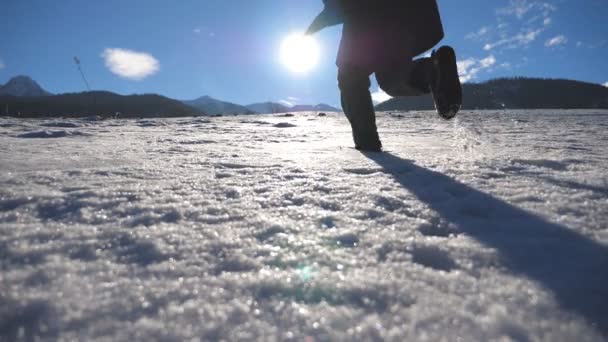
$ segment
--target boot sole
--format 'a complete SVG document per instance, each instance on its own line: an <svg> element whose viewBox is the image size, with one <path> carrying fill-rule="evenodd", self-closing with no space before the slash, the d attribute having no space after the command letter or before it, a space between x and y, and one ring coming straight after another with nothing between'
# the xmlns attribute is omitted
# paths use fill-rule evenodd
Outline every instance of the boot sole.
<svg viewBox="0 0 608 342"><path fill-rule="evenodd" d="M455 51L450 47L441 47L437 52L437 57L434 61L436 70L438 71L439 83L438 93L442 94L443 99L438 99L434 98L434 101L437 112L441 117L448 120L454 118L460 109L462 102L462 89L458 74ZM445 102L438 105L439 100L440 101Z"/></svg>

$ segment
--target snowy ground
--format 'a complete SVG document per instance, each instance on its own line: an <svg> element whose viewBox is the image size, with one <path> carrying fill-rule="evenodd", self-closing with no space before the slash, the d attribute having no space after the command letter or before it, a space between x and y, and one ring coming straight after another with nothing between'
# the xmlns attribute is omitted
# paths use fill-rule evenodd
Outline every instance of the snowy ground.
<svg viewBox="0 0 608 342"><path fill-rule="evenodd" d="M570 111L492 112L463 112L456 121L446 122L428 112L379 115L379 126L387 154L363 154L351 148L350 129L342 115L253 116L130 121L40 120L0 119L0 340L127 340L396 341L602 341L608 333L608 112Z"/></svg>

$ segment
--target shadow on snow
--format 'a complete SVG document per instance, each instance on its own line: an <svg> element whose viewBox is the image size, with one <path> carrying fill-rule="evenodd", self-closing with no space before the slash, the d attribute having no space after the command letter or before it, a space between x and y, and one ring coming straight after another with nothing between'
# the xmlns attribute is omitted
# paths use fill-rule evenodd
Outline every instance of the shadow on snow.
<svg viewBox="0 0 608 342"><path fill-rule="evenodd" d="M591 240L565 226L550 222L504 201L459 182L443 174L416 165L412 162L388 153L364 153L364 155L382 167L384 172L390 175L406 189L446 220L458 226L459 230L487 246L497 250L506 268L515 274L523 275L551 291L562 308L579 314L604 335L608 335L608 247ZM453 201L438 197L436 193L445 191L457 197Z"/></svg>

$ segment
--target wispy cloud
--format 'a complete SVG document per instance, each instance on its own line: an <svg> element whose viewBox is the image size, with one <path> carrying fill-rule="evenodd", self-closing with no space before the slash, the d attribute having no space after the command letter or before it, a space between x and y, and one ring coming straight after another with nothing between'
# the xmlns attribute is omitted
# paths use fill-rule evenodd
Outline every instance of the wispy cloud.
<svg viewBox="0 0 608 342"><path fill-rule="evenodd" d="M502 39L492 43L488 43L484 46L484 50L489 51L499 47L514 48L526 46L537 39L538 36L542 33L543 29L538 29L519 33L514 36Z"/></svg>
<svg viewBox="0 0 608 342"><path fill-rule="evenodd" d="M288 107L293 107L300 103L300 99L296 97L290 96L285 99L282 99L277 102Z"/></svg>
<svg viewBox="0 0 608 342"><path fill-rule="evenodd" d="M593 42L589 43L589 42L578 41L576 44L576 46L580 48L583 47L591 49L595 49L600 48L606 46L607 43L608 45L608 40L604 40L606 39L597 42Z"/></svg>
<svg viewBox="0 0 608 342"><path fill-rule="evenodd" d="M117 48L106 48L102 54L102 58L104 58L106 67L113 73L121 77L132 80L141 80L158 72L160 68L158 60L151 55L147 53Z"/></svg>
<svg viewBox="0 0 608 342"><path fill-rule="evenodd" d="M509 5L503 8L496 9L499 15L510 16L514 16L520 20L526 19L530 14L534 14L531 19L537 19L539 15L544 18L548 18L551 14L551 13L556 11L557 7L549 2L543 1L519 0L510 0Z"/></svg>
<svg viewBox="0 0 608 342"><path fill-rule="evenodd" d="M372 97L372 101L375 103L373 104L378 104L389 100L393 98L381 89L379 88L374 92L373 91L371 95Z"/></svg>
<svg viewBox="0 0 608 342"><path fill-rule="evenodd" d="M465 37L465 39L474 40L480 40L490 32L490 27L486 26L482 26L478 31L469 33Z"/></svg>
<svg viewBox="0 0 608 342"><path fill-rule="evenodd" d="M3 61L4 60L0 59L0 70L5 68L6 66Z"/></svg>
<svg viewBox="0 0 608 342"><path fill-rule="evenodd" d="M567 44L568 42L568 38L565 36L563 35L559 35L557 36L547 40L545 43L545 46L548 47L554 47Z"/></svg>
<svg viewBox="0 0 608 342"><path fill-rule="evenodd" d="M478 76L480 72L485 71L490 71L494 67L497 62L495 56L491 55L487 57L482 59L470 58L463 60L457 62L458 70L461 82L467 82L473 80Z"/></svg>
<svg viewBox="0 0 608 342"><path fill-rule="evenodd" d="M499 50L521 48L526 47L538 39L540 35L550 27L553 21L552 16L555 11L557 11L557 7L550 2L546 1L528 0L510 0L508 6L496 9L497 19L497 24L496 29L489 29L484 32L490 32L495 34L489 34L479 35L481 31L466 37L484 38L479 40L485 41L484 50L488 51L497 49Z"/></svg>
<svg viewBox="0 0 608 342"><path fill-rule="evenodd" d="M284 106L289 107L293 107L295 104L287 100L283 99L282 99L278 101L278 103Z"/></svg>

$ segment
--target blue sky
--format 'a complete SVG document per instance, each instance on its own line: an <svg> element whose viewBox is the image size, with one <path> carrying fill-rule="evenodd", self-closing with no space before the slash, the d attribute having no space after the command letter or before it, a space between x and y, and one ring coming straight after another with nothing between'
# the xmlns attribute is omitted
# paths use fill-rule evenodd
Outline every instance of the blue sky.
<svg viewBox="0 0 608 342"><path fill-rule="evenodd" d="M339 103L334 61L340 36L340 27L325 30L316 36L322 49L320 65L307 74L293 74L279 62L280 42L291 32L303 31L322 7L322 0L118 0L89 1L79 0L2 0L0 22L0 84L19 74L29 75L53 93L84 91L85 87L71 58L78 56L93 88L113 91L121 94L142 93L157 93L177 99L190 99L205 95L243 104L267 100L297 103ZM577 79L602 84L608 82L608 26L605 22L608 5L607 0L460 0L438 0L447 34L443 43L456 47L462 79L472 83L502 76L527 76ZM376 99L383 99L375 83L371 86Z"/></svg>

